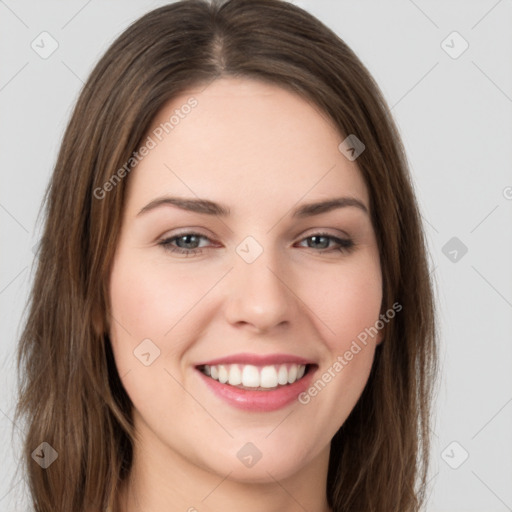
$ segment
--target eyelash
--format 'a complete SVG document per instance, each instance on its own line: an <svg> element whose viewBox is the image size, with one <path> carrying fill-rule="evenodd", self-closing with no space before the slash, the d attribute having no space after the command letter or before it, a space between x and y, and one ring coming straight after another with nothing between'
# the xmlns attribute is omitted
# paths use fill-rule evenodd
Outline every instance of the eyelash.
<svg viewBox="0 0 512 512"><path fill-rule="evenodd" d="M171 245L171 243L180 238L191 235L197 237L209 240L209 238L199 233L193 232L186 232L170 238L165 239L159 242L158 245L162 246L164 250L173 253L186 254L187 256L192 255L196 255L202 253L203 248L189 249L185 249L177 247ZM342 253L349 253L354 247L354 242L350 239L343 239L333 236L328 233L318 232L302 239L301 242L314 237L324 237L334 241L339 244L340 247L332 249L325 249L314 252L325 253L339 251ZM315 248L307 248L311 250Z"/></svg>

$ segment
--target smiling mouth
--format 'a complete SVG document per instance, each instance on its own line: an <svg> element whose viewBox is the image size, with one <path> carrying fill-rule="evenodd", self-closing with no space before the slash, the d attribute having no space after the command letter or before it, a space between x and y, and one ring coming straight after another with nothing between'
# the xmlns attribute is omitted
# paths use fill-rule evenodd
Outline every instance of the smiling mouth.
<svg viewBox="0 0 512 512"><path fill-rule="evenodd" d="M201 365L196 368L208 377L221 383L241 389L256 391L270 391L288 386L302 379L311 369L315 365L309 364L300 364L290 363L260 366L248 364L241 364L236 364Z"/></svg>

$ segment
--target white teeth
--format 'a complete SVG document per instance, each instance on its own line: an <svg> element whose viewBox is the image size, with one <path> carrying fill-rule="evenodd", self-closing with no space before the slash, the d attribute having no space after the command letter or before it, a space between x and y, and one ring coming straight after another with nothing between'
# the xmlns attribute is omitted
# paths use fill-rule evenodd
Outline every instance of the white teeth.
<svg viewBox="0 0 512 512"><path fill-rule="evenodd" d="M295 365L293 365L289 368L288 373L288 383L292 383L296 381L297 379L297 366Z"/></svg>
<svg viewBox="0 0 512 512"><path fill-rule="evenodd" d="M242 382L243 386L250 387L260 387L260 381L259 372L256 366L250 365L244 365L242 373Z"/></svg>
<svg viewBox="0 0 512 512"><path fill-rule="evenodd" d="M225 384L226 383L233 386L241 386L255 388L265 388L270 389L275 388L279 385L283 385L292 384L303 377L305 373L306 366L289 363L277 365L268 365L260 367L253 365L234 364L203 366L202 371L213 379Z"/></svg>
<svg viewBox="0 0 512 512"><path fill-rule="evenodd" d="M288 384L288 370L287 370L285 365L283 363L279 368L279 372L277 375L277 382L283 386L284 384ZM297 374L297 371L295 371L295 374ZM294 379L292 382L296 381Z"/></svg>
<svg viewBox="0 0 512 512"><path fill-rule="evenodd" d="M238 365L231 365L231 367L229 373L229 384L233 386L237 386L241 384L242 384L242 373Z"/></svg>
<svg viewBox="0 0 512 512"><path fill-rule="evenodd" d="M261 387L268 388L273 388L277 386L278 382L278 375L275 366L266 366L262 368L260 376L260 383Z"/></svg>
<svg viewBox="0 0 512 512"><path fill-rule="evenodd" d="M224 365L219 365L219 382L224 383L228 382L229 376L228 371Z"/></svg>

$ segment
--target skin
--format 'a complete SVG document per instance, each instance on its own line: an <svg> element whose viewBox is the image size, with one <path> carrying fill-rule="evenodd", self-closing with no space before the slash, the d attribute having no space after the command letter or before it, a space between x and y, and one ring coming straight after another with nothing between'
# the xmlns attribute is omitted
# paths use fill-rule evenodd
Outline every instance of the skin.
<svg viewBox="0 0 512 512"><path fill-rule="evenodd" d="M113 316L110 335L117 368L134 406L134 420L137 432L131 477L119 492L123 512L216 511L329 511L325 493L330 442L355 405L367 382L380 332L306 405L297 402L274 412L243 411L227 404L208 389L195 367L199 362L242 352L261 354L289 353L316 361L318 378L348 349L358 334L378 320L382 298L382 277L376 238L369 215L358 207L344 207L303 219L292 218L291 211L302 204L343 196L359 199L369 211L369 196L359 168L337 149L343 137L325 115L302 98L277 86L250 79L224 78L186 92L163 107L148 134L193 96L199 103L150 151L130 174L121 232L109 283ZM187 211L168 205L137 215L148 202L165 195L207 199L228 206L232 213L224 218ZM186 255L169 252L158 242L192 231L207 238L173 240L172 247L201 247L201 253ZM249 235L264 249L260 256L249 265L235 249ZM137 346L148 337L161 353L148 367L133 355ZM248 469L235 455L249 441L263 454L260 460ZM334 239L309 239L318 232L355 242L354 250L342 252Z"/></svg>

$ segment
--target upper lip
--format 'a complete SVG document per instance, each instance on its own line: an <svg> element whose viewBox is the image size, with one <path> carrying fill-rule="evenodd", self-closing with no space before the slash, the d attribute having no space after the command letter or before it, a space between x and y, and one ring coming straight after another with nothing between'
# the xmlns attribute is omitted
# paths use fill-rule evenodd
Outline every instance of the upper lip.
<svg viewBox="0 0 512 512"><path fill-rule="evenodd" d="M290 354L269 354L265 355L246 353L241 353L202 362L195 366L201 366L208 365L210 366L224 364L251 364L257 366L274 365L279 364L290 363L306 365L309 364L315 364L314 362L305 358Z"/></svg>

